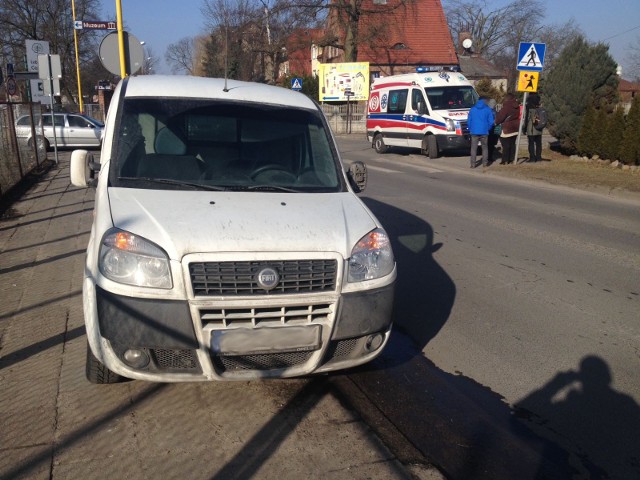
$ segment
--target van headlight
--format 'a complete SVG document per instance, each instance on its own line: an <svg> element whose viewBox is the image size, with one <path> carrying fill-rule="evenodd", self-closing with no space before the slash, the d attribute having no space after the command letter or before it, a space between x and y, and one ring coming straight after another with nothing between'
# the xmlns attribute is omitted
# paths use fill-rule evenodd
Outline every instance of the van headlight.
<svg viewBox="0 0 640 480"><path fill-rule="evenodd" d="M153 243L137 235L114 228L106 232L101 243L99 258L99 270L106 278L119 283L144 287L151 287L168 289L172 288L172 282L168 256L162 249Z"/></svg>
<svg viewBox="0 0 640 480"><path fill-rule="evenodd" d="M445 121L446 123L448 133L449 132L455 132L456 130L456 126L454 120L450 119L447 118Z"/></svg>
<svg viewBox="0 0 640 480"><path fill-rule="evenodd" d="M383 229L379 228L370 232L359 240L352 250L348 265L348 282L357 282L379 278L390 274L393 270L395 263L394 257L388 236Z"/></svg>

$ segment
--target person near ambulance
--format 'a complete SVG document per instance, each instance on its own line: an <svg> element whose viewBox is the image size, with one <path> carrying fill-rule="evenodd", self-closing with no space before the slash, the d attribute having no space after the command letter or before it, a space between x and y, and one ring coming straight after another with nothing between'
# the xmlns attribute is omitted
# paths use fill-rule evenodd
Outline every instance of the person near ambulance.
<svg viewBox="0 0 640 480"><path fill-rule="evenodd" d="M521 105L513 93L506 93L502 107L495 117L495 125L501 125L500 141L502 146L502 158L500 164L506 164L513 163L516 159L516 144L520 120Z"/></svg>
<svg viewBox="0 0 640 480"><path fill-rule="evenodd" d="M476 159L478 144L480 142L482 153L482 164L484 167L488 166L488 139L489 133L494 126L495 117L492 109L488 106L486 97L480 97L474 106L470 109L468 117L468 125L471 136L470 161L470 167L473 168L477 167Z"/></svg>
<svg viewBox="0 0 640 480"><path fill-rule="evenodd" d="M526 103L526 108L524 128L524 132L527 136L528 142L529 162L538 162L542 160L541 154L542 152L542 132L547 124L547 116L546 112L541 106L541 101L540 97L536 92L528 96Z"/></svg>

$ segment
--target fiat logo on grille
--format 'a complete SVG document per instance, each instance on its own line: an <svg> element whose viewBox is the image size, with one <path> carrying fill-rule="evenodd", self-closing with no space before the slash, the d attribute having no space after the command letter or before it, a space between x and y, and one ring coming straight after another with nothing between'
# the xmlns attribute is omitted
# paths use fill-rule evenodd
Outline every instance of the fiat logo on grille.
<svg viewBox="0 0 640 480"><path fill-rule="evenodd" d="M258 286L264 290L269 291L275 288L278 284L280 280L280 276L276 269L269 267L265 267L258 271L255 278Z"/></svg>

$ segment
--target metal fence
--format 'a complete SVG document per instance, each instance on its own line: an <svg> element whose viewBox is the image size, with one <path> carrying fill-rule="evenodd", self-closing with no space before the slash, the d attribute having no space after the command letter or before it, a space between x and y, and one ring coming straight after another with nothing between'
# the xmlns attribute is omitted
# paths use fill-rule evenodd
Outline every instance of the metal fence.
<svg viewBox="0 0 640 480"><path fill-rule="evenodd" d="M21 117L26 116L31 120L27 122L31 128L33 134L38 127L33 118L41 114L40 104L22 103L0 103L0 197L4 196L10 189L19 183L22 179L45 161L47 157L47 153L43 146L37 142L28 141L27 137L20 137L16 135L16 121ZM35 135L28 135L34 138Z"/></svg>
<svg viewBox="0 0 640 480"><path fill-rule="evenodd" d="M36 117L48 113L47 107L39 103L14 102L8 103L0 103L0 197L4 196L8 191L16 185L27 175L47 160L47 152L42 145L37 142L32 142L28 139L44 136L42 131L37 132L38 128L42 129L35 120ZM105 116L101 106L97 104L89 104L84 106L84 114L103 122ZM29 121L24 120L31 129L31 133L27 135L16 133L16 122L22 117L29 117ZM62 105L61 110L73 112L78 106ZM23 126L19 130L29 130L28 127Z"/></svg>

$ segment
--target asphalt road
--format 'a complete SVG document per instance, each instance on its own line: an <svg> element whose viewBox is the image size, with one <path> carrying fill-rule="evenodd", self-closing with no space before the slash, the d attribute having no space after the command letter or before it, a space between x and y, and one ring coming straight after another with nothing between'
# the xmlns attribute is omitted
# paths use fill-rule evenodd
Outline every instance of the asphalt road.
<svg viewBox="0 0 640 480"><path fill-rule="evenodd" d="M572 478L640 478L640 228L640 197L620 199L543 184L501 178L479 169L469 170L467 156L429 159L413 151L377 155L362 138L340 137L344 159L366 161L369 168L369 186L363 197L391 234L399 267L399 278L395 311L398 334L385 359L354 378L412 443L451 478Z"/></svg>
<svg viewBox="0 0 640 480"><path fill-rule="evenodd" d="M369 167L369 188L361 195L391 233L399 269L394 335L382 357L368 366L340 375L284 381L164 385L133 382L95 387L84 380L84 338L80 291L81 272L92 211L92 191L69 187L67 170L60 169L24 193L0 224L0 478L364 478L440 478L428 465L435 464L449 479L640 478L640 373L639 281L640 277L640 199L618 199L546 185L499 178L481 170L469 170L467 156L432 160L410 153L377 155L360 136L340 137L339 142L345 159L364 159Z"/></svg>

